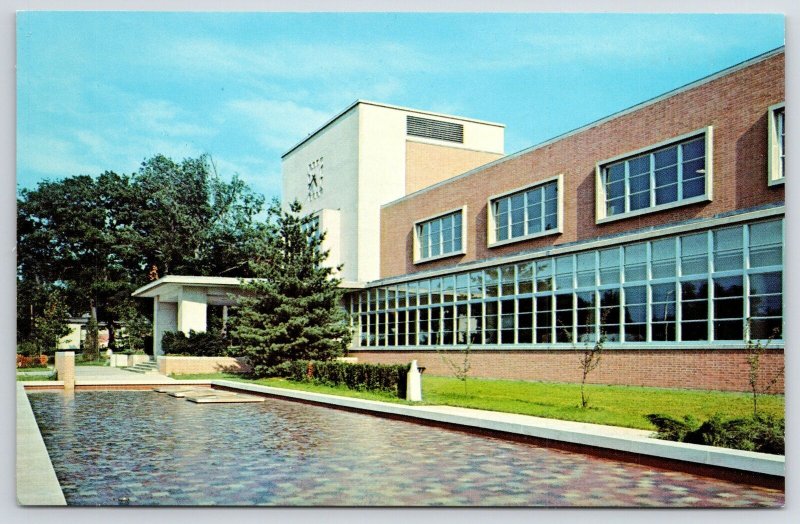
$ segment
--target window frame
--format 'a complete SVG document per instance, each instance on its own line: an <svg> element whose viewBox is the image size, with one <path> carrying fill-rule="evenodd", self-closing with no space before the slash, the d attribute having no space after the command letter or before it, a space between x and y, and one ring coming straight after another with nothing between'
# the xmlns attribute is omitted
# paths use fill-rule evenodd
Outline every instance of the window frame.
<svg viewBox="0 0 800 524"><path fill-rule="evenodd" d="M785 180L785 165L781 160L782 145L778 135L779 129L777 118L778 112L783 114L783 126L785 129L785 102L781 102L768 107L768 119L767 164L768 186L772 186L784 184Z"/></svg>
<svg viewBox="0 0 800 524"><path fill-rule="evenodd" d="M467 250L467 238L465 225L467 217L467 205L461 207L452 209L415 221L413 225L413 237L412 256L414 264L419 264L441 259L457 256L465 255ZM461 249L433 256L421 257L421 246L420 235L423 224L444 218L449 215L455 215L460 213L461 219Z"/></svg>
<svg viewBox="0 0 800 524"><path fill-rule="evenodd" d="M595 173L596 184L595 193L596 203L595 224L601 224L665 210L703 202L709 202L713 200L713 126L709 125L672 138L596 162ZM605 176L605 168L611 164L630 159L696 138L702 137L705 139L705 190L703 194L684 199L634 210L612 215L607 215L607 208ZM625 201L628 208L630 195L626 188ZM625 183L627 189L630 180L626 174ZM654 186L651 186L650 191L654 191Z"/></svg>
<svg viewBox="0 0 800 524"><path fill-rule="evenodd" d="M487 247L492 248L551 235L563 233L564 197L564 173L559 174L539 181L498 194L490 196L487 200ZM496 223L495 202L501 199L525 192L538 187L546 185L556 181L556 228L522 235L501 240L497 240L496 233Z"/></svg>

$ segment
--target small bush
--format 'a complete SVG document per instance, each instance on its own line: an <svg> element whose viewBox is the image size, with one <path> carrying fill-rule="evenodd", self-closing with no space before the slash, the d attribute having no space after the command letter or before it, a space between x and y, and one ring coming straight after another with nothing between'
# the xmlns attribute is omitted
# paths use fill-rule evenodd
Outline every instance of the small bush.
<svg viewBox="0 0 800 524"><path fill-rule="evenodd" d="M286 362L275 367L275 374L296 381L303 381L332 386L338 386L343 385L349 389L365 391L382 391L396 393L401 399L406 397L406 380L409 365L356 364L337 361L300 361Z"/></svg>
<svg viewBox="0 0 800 524"><path fill-rule="evenodd" d="M701 424L688 416L682 421L664 415L652 414L646 416L657 428L657 437L663 439L683 442L782 455L785 451L784 435L785 431L785 419L772 416L758 416L725 420L721 415L717 414Z"/></svg>
<svg viewBox="0 0 800 524"><path fill-rule="evenodd" d="M39 352L38 348L35 342L29 340L17 343L17 354L22 355L29 357L38 356Z"/></svg>
<svg viewBox="0 0 800 524"><path fill-rule="evenodd" d="M28 368L43 368L47 366L48 358L46 355L36 356L28 356L17 354L16 363L16 367L21 369Z"/></svg>
<svg viewBox="0 0 800 524"><path fill-rule="evenodd" d="M654 414L645 416L651 423L657 427L657 438L665 440L679 441L683 441L687 433L692 431L697 428L697 422L692 416L686 416L682 421L666 415Z"/></svg>
<svg viewBox="0 0 800 524"><path fill-rule="evenodd" d="M166 355L209 356L225 356L228 345L228 340L220 334L207 332L196 332L192 330L188 336L182 332L165 332L162 339L162 347Z"/></svg>

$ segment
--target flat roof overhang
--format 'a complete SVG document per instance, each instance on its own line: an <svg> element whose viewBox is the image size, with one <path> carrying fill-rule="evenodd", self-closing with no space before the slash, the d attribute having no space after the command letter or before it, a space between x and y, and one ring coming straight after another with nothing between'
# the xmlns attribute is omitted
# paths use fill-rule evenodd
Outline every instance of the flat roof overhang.
<svg viewBox="0 0 800 524"><path fill-rule="evenodd" d="M154 298L158 296L160 302L177 302L180 290L186 287L206 287L210 305L230 305L230 294L241 295L241 283L253 279L244 279L233 277L194 276L168 275L139 288L132 293L132 297L143 298ZM365 282L340 282L339 287L346 290L366 288Z"/></svg>
<svg viewBox="0 0 800 524"><path fill-rule="evenodd" d="M230 303L229 294L240 294L241 283L243 279L231 277L186 276L173 275L168 275L139 288L133 292L132 296L139 298L154 298L158 296L160 302L177 302L180 290L187 287L200 287L207 288L207 294L211 305L217 304L222 305Z"/></svg>

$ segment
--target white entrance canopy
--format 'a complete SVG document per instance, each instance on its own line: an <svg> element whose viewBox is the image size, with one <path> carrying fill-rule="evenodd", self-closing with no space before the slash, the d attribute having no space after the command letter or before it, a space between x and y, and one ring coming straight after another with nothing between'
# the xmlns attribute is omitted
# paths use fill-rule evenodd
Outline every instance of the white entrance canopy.
<svg viewBox="0 0 800 524"><path fill-rule="evenodd" d="M134 291L131 295L138 298L153 298L153 348L155 356L163 354L161 340L165 332L181 331L188 334L192 330L196 332L204 332L207 328L207 305L223 306L223 316L227 317L227 307L235 305L238 297L244 294L241 288L241 282L251 280L232 277L168 275L152 282ZM364 288L364 284L359 282L342 282L338 287L351 290Z"/></svg>
<svg viewBox="0 0 800 524"><path fill-rule="evenodd" d="M180 331L187 333L192 330L199 332L206 331L207 305L214 305L226 307L236 303L236 296L241 295L241 279L232 277L213 277L169 275L154 281L134 291L131 296L142 298L154 298L153 319L153 346L155 355L162 355L161 339L164 333L170 331Z"/></svg>

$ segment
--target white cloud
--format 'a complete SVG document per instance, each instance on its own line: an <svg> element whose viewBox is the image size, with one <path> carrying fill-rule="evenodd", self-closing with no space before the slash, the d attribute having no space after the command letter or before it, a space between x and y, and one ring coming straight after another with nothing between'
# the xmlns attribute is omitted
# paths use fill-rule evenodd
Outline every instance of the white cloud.
<svg viewBox="0 0 800 524"><path fill-rule="evenodd" d="M160 100L144 100L137 103L128 116L133 125L140 126L148 131L162 136L177 137L187 137L210 136L214 134L214 129L190 123L191 113L168 101Z"/></svg>
<svg viewBox="0 0 800 524"><path fill-rule="evenodd" d="M252 47L226 43L212 39L189 39L176 42L169 50L169 60L178 67L196 74L237 75L260 77L276 76L283 78L313 79L317 78L346 76L359 73L374 73L377 68L399 72L432 70L433 66L431 59L428 55L413 48L395 42L310 44L290 42Z"/></svg>
<svg viewBox="0 0 800 524"><path fill-rule="evenodd" d="M244 125L248 125L259 142L266 147L283 151L326 122L334 114L328 111L321 111L308 107L302 106L292 101L280 100L250 99L242 99L229 102L226 106L232 114L230 118Z"/></svg>
<svg viewBox="0 0 800 524"><path fill-rule="evenodd" d="M703 48L706 58L710 49L722 49L730 47L735 41L728 41L717 34L712 37L699 28L681 26L679 22L666 24L659 20L647 21L637 18L627 22L610 25L578 23L586 30L575 30L567 38L560 32L555 32L547 28L518 37L519 45L515 46L512 53L496 61L482 60L475 63L476 67L505 69L548 64L567 64L585 61L592 63L613 61L642 60L662 60L666 59L664 42L670 42L669 51L691 60L693 52L684 52Z"/></svg>
<svg viewBox="0 0 800 524"><path fill-rule="evenodd" d="M94 175L105 170L100 167L101 159L96 163L89 163L81 160L87 157L76 150L74 142L50 136L40 135L31 135L20 140L18 146L20 163L18 169L22 179L18 182L25 183L27 172L37 172L53 179L85 174Z"/></svg>

